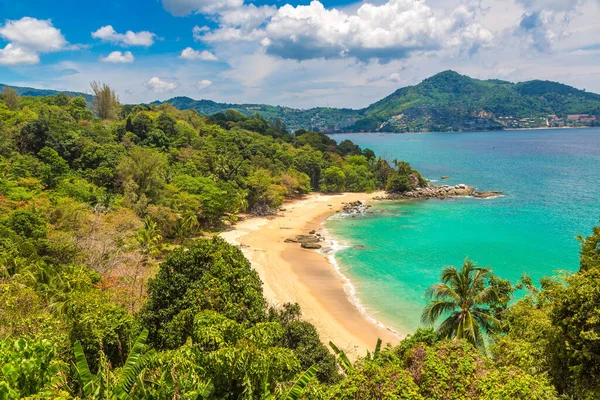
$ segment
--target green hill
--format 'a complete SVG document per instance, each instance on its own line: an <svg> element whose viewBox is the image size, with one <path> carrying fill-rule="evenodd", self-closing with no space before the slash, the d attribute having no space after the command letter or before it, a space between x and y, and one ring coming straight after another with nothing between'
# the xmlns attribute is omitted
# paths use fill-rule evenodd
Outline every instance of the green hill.
<svg viewBox="0 0 600 400"><path fill-rule="evenodd" d="M479 80L451 71L444 71L425 80L417 85L402 88L381 100L361 110L326 108L297 109L259 104L229 104L178 97L165 101L181 109L192 108L202 113L211 114L228 109L234 109L246 115L257 113L268 119L280 119L291 129L316 129L327 132L349 132L353 131L380 132L457 131L480 130L494 130L508 128L529 128L545 126L559 126L569 123L566 119L567 114L587 114L600 117L600 95L586 92L560 83L536 80L519 83L497 80ZM594 124L590 121L573 122L573 124ZM548 115L555 115L559 119L548 121Z"/></svg>
<svg viewBox="0 0 600 400"><path fill-rule="evenodd" d="M318 107L305 110L292 108L283 106L274 106L263 104L241 104L219 103L209 100L194 100L188 97L176 97L161 103L168 103L181 110L189 109L193 109L202 114L210 115L230 109L235 110L247 116L259 113L263 118L270 119L280 119L291 129L295 130L300 128L307 129L315 128L324 131L339 130L352 125L356 120L362 116L360 111L349 109L341 109L325 107ZM161 102L154 102L160 105Z"/></svg>
<svg viewBox="0 0 600 400"><path fill-rule="evenodd" d="M65 94L70 97L75 97L80 96L84 97L89 104L91 104L93 97L92 95L79 92L67 91L54 90L48 89L39 89L27 87L9 86L16 91L19 96L31 96L36 97L55 96L60 93ZM0 84L0 92L4 91L5 84Z"/></svg>
<svg viewBox="0 0 600 400"><path fill-rule="evenodd" d="M354 128L368 130L396 131L429 130L445 131L450 130L499 129L506 127L532 127L528 125L544 126L549 115L555 115L563 119L569 114L600 114L600 95L589 93L559 83L537 80L520 83L514 83L497 80L480 80L461 75L453 71L445 71L425 80L418 85L402 88L385 98L373 104L362 111L364 117L355 124Z"/></svg>

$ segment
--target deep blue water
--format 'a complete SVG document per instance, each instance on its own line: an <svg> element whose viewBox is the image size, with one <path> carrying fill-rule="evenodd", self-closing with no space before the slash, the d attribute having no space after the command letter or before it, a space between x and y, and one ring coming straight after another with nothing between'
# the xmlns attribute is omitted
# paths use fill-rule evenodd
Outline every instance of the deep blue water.
<svg viewBox="0 0 600 400"><path fill-rule="evenodd" d="M343 272L351 278L358 290L358 297L375 317L400 331L409 332L417 327L424 302L423 295L427 287L438 281L441 268L446 265L459 266L467 256L481 265L492 267L497 275L515 281L525 273L537 280L544 276L551 276L562 270L575 271L578 267L579 244L575 238L577 234L588 235L600 216L600 129L561 129L551 130L396 135L360 134L330 135L338 141L349 139L364 148L369 148L386 158L408 161L428 179L437 180L446 175L452 177L444 182L450 184L465 183L483 190L501 190L506 196L487 200L463 198L396 203L382 202L375 205L374 213L360 219L330 219L326 225L329 231L344 244L365 246L341 250L336 256Z"/></svg>

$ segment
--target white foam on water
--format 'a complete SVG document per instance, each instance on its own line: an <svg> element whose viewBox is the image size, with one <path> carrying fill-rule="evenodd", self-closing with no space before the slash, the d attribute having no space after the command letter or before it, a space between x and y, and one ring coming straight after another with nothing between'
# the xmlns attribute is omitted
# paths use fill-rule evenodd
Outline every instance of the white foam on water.
<svg viewBox="0 0 600 400"><path fill-rule="evenodd" d="M342 272L339 264L335 256L337 252L346 249L351 248L354 246L343 245L331 236L325 227L325 222L321 223L322 229L322 234L325 239L325 242L329 242L331 251L326 253L322 251L320 252L327 257L334 269L342 279L343 283L344 291L352 305L370 322L395 334L400 335L397 331L386 325L372 316L369 312L368 308L361 302L358 296L356 287L350 279ZM353 215L351 214L347 214L346 216Z"/></svg>

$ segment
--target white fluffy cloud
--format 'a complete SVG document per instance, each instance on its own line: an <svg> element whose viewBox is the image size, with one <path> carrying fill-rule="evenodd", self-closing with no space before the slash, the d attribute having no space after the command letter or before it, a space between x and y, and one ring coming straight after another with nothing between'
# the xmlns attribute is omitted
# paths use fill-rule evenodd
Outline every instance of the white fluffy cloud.
<svg viewBox="0 0 600 400"><path fill-rule="evenodd" d="M158 77L153 77L148 81L147 81L145 85L147 89L155 93L165 93L173 91L177 88L177 83L163 80Z"/></svg>
<svg viewBox="0 0 600 400"><path fill-rule="evenodd" d="M220 13L219 22L224 25L229 26L234 26L243 27L246 29L250 29L257 28L263 24L267 19L277 14L277 8L273 6L260 6L258 7L253 4L250 4L239 7L223 9Z"/></svg>
<svg viewBox="0 0 600 400"><path fill-rule="evenodd" d="M119 51L113 51L107 56L100 59L102 62L115 63L132 63L135 59L133 55L130 51L123 52Z"/></svg>
<svg viewBox="0 0 600 400"><path fill-rule="evenodd" d="M194 60L213 61L218 61L218 58L214 54L209 51L204 50L200 52L191 48L192 47L188 47L181 51L179 58L192 61Z"/></svg>
<svg viewBox="0 0 600 400"><path fill-rule="evenodd" d="M32 64L37 64L40 60L39 55L36 53L22 48L16 47L9 43L5 47L4 49L0 49L0 65L7 66L19 65Z"/></svg>
<svg viewBox="0 0 600 400"><path fill-rule="evenodd" d="M216 18L220 26L208 32L205 28L196 28L194 35L196 39L212 43L234 41L256 41L261 43L268 53L283 58L298 59L355 57L364 60L375 58L385 60L406 58L411 52L453 48L461 51L472 52L491 43L494 35L477 21L477 7L458 6L450 15L439 16L422 0L390 0L380 5L364 3L353 13L326 7L319 1L313 0L308 6L294 6L287 4L280 8L247 6L222 11Z"/></svg>
<svg viewBox="0 0 600 400"><path fill-rule="evenodd" d="M203 90L207 88L212 85L212 81L205 79L204 79L197 82L197 89L199 90Z"/></svg>
<svg viewBox="0 0 600 400"><path fill-rule="evenodd" d="M165 10L175 16L184 16L196 13L213 13L228 9L241 7L245 0L162 0L162 3Z"/></svg>
<svg viewBox="0 0 600 400"><path fill-rule="evenodd" d="M19 20L8 20L0 29L0 36L6 40L14 44L15 47L21 48L40 53L57 51L65 49L68 43L62 34L59 29L55 28L50 20L40 20L29 17L24 17Z"/></svg>
<svg viewBox="0 0 600 400"><path fill-rule="evenodd" d="M117 44L135 46L143 46L148 47L152 45L156 36L154 33L146 31L134 32L130 30L123 34L117 33L110 24L99 29L91 34L93 38L99 39Z"/></svg>
<svg viewBox="0 0 600 400"><path fill-rule="evenodd" d="M39 54L59 51L64 50L69 48L69 44L59 29L55 28L50 20L40 20L29 17L24 17L19 20L7 20L4 25L0 26L0 37L9 42L3 49L0 49L0 65L14 65L35 64L39 63L40 59Z"/></svg>

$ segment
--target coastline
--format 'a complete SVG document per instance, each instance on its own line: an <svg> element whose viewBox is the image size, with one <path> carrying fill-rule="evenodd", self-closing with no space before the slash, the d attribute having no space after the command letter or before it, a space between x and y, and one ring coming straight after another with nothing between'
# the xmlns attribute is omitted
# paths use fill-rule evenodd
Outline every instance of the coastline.
<svg viewBox="0 0 600 400"><path fill-rule="evenodd" d="M561 126L557 127L544 127L522 128L510 128L494 130L489 130L473 131L469 130L449 131L436 131L414 132L382 132L378 131L370 132L334 132L324 133L327 135L339 135L358 134L381 135L419 135L426 134L449 133L481 133L488 132L511 131L525 131L548 130L575 129L583 129L598 128L598 126Z"/></svg>
<svg viewBox="0 0 600 400"><path fill-rule="evenodd" d="M332 341L352 358L365 355L368 349L372 351L379 337L386 343L398 344L401 337L367 316L350 297L348 279L344 277L332 263L331 255L311 250L302 249L298 243L285 243L284 240L313 230L323 232L323 222L330 216L341 209L344 203L360 200L368 201L381 195L381 191L373 193L347 193L339 195L312 194L303 199L285 203L279 213L273 217L250 218L239 223L232 230L221 233L221 237L234 245L239 245L263 282L264 295L271 305L281 305L287 302L297 302L301 307L303 318L316 327L324 343Z"/></svg>

